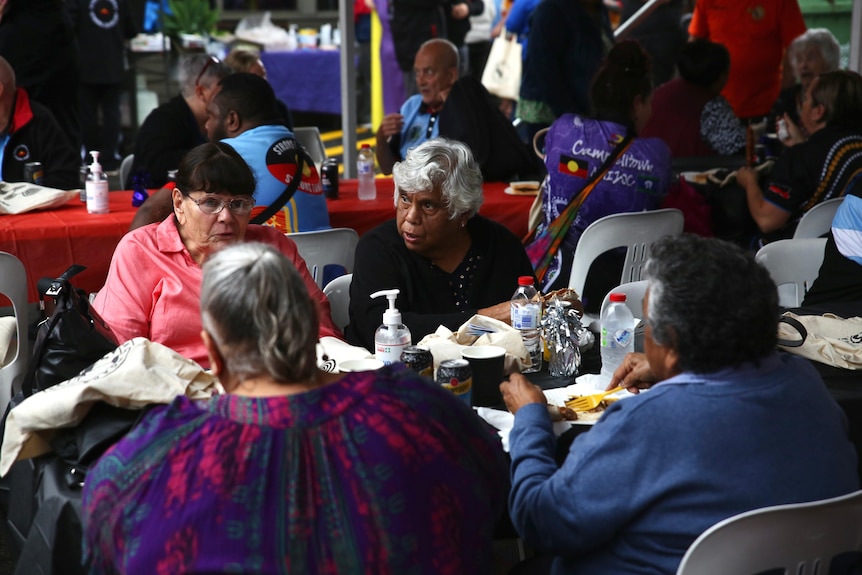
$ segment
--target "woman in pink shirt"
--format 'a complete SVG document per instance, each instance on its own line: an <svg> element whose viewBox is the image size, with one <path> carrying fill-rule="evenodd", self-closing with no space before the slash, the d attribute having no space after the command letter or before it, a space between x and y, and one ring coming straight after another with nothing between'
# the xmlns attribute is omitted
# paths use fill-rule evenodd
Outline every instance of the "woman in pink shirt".
<svg viewBox="0 0 862 575"><path fill-rule="evenodd" d="M112 329L120 343L139 336L158 342L207 367L209 362L201 336L202 329L199 308L202 273L201 265L208 256L225 246L242 241L254 241L269 244L285 255L297 269L318 309L320 336L344 337L331 321L329 303L312 278L293 241L274 228L249 224L255 186L254 174L233 148L223 143L207 143L194 148L181 161L173 193L173 214L161 222L135 229L122 238L114 253L106 283L95 298L94 307Z"/></svg>

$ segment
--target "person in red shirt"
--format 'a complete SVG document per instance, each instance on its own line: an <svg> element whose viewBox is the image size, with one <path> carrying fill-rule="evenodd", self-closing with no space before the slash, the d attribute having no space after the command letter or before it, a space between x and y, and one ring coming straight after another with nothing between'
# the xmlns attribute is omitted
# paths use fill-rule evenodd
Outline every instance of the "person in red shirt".
<svg viewBox="0 0 862 575"><path fill-rule="evenodd" d="M797 0L698 0L689 27L689 35L694 38L704 38L724 45L728 48L731 58L730 76L722 94L730 103L738 117L744 119L757 119L768 114L783 85L783 73L791 74L790 66L782 66L788 46L798 36L807 30Z"/></svg>

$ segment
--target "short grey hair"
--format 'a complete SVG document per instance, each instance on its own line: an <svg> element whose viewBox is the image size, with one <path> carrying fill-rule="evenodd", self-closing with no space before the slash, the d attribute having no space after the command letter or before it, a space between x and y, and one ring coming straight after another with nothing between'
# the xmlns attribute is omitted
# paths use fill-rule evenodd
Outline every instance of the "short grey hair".
<svg viewBox="0 0 862 575"><path fill-rule="evenodd" d="M840 65L840 44L830 30L823 28L811 28L793 40L790 46L791 62L793 62L799 53L809 46L814 46L818 49L824 61L825 68L820 72L823 73L838 70Z"/></svg>
<svg viewBox="0 0 862 575"><path fill-rule="evenodd" d="M684 234L664 237L652 244L643 276L648 282L647 323L651 330L652 341L677 351L681 370L699 373L710 373L751 361L756 362L774 351L777 341L778 308L777 289L767 270L755 261L753 256L727 241Z"/></svg>
<svg viewBox="0 0 862 575"><path fill-rule="evenodd" d="M318 318L316 308L299 273L285 256L270 246L261 243L245 242L228 246L209 257L204 263L200 305L203 327L215 341L229 371L241 380L266 374L278 382L307 381L314 377L316 366L316 345L318 337Z"/></svg>
<svg viewBox="0 0 862 575"><path fill-rule="evenodd" d="M213 57L205 53L190 53L182 56L179 61L178 74L178 81L181 93L185 98L194 95L195 83L205 66L207 67L204 73L201 77L201 84L208 88L216 84L222 79L232 73L231 68L221 62L217 63L213 63L207 66L207 62Z"/></svg>
<svg viewBox="0 0 862 575"><path fill-rule="evenodd" d="M482 175L469 147L461 142L440 137L429 140L409 150L405 159L393 165L393 174L395 185L394 202L397 207L401 193L413 194L417 192L440 191L451 221L465 213L469 218L477 213L483 202Z"/></svg>

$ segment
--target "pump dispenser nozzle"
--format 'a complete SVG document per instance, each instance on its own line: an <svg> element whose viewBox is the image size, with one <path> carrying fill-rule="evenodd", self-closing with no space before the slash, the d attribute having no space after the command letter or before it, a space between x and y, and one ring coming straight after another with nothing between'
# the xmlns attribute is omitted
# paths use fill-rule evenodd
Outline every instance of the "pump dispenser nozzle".
<svg viewBox="0 0 862 575"><path fill-rule="evenodd" d="M397 298L401 290L397 289L382 290L371 294L370 298L376 298L384 295L389 301L389 308L384 312L383 319L383 324L389 326L393 326L401 324L401 315L399 311L395 306Z"/></svg>

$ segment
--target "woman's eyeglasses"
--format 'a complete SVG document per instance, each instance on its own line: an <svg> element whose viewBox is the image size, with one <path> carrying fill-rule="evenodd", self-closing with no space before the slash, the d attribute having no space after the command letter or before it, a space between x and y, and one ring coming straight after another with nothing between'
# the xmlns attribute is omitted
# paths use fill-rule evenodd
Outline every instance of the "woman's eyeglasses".
<svg viewBox="0 0 862 575"><path fill-rule="evenodd" d="M195 82L195 86L200 85L200 81L204 76L207 71L211 66L218 65L221 63L219 59L213 56L209 56L209 58L204 65L201 70L197 77Z"/></svg>
<svg viewBox="0 0 862 575"><path fill-rule="evenodd" d="M248 197L242 197L226 200L216 196L205 196L201 199L196 199L189 196L187 197L196 204L202 213L209 215L214 215L219 214L226 205L232 214L240 216L249 214L255 205L255 199Z"/></svg>

